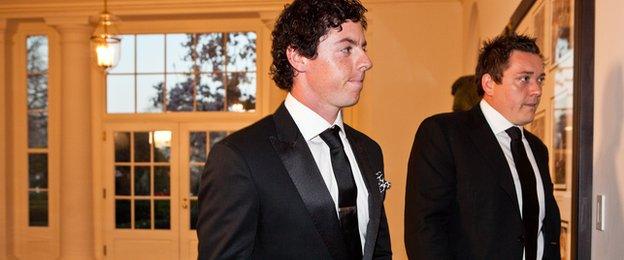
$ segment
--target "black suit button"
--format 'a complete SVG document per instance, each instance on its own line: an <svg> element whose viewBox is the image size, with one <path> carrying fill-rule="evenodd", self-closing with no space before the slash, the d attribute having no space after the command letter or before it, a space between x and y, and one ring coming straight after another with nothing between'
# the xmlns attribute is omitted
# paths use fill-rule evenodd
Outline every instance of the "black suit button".
<svg viewBox="0 0 624 260"><path fill-rule="evenodd" d="M517 239L517 241L523 245L524 245L525 241L524 235L520 235Z"/></svg>

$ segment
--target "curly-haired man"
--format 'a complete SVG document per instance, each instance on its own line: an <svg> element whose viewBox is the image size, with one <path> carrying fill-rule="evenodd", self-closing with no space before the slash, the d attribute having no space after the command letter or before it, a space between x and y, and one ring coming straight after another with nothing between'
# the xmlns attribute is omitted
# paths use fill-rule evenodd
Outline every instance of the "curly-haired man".
<svg viewBox="0 0 624 260"><path fill-rule="evenodd" d="M375 141L343 123L341 109L357 104L366 72L373 66L367 54L364 31L366 27L365 9L358 0L296 0L286 7L277 21L273 33L271 76L279 87L289 92L284 102L275 113L227 137L212 148L201 180L199 199L198 234L200 259L391 259L389 231L383 205L386 183L383 179L383 160L380 147Z"/></svg>

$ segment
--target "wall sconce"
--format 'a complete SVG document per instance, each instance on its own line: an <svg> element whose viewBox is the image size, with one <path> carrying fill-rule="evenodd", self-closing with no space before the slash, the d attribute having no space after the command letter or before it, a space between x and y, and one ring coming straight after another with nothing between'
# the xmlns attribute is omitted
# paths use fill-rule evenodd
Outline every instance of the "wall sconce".
<svg viewBox="0 0 624 260"><path fill-rule="evenodd" d="M107 0L104 0L104 10L101 14L96 28L91 38L93 49L97 58L97 65L105 70L115 67L119 63L121 48L121 39L117 36L117 31L113 21L114 16L107 11Z"/></svg>

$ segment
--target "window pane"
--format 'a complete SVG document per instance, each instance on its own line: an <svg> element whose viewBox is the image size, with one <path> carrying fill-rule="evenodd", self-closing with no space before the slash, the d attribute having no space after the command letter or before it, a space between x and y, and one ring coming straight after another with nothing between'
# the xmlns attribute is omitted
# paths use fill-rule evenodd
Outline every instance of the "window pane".
<svg viewBox="0 0 624 260"><path fill-rule="evenodd" d="M164 166L166 167L155 167L154 186L154 196L169 196L170 194L170 170L168 166Z"/></svg>
<svg viewBox="0 0 624 260"><path fill-rule="evenodd" d="M250 73L240 72L228 73L227 86L227 93L228 111L237 112L254 111L256 102L256 76L255 72Z"/></svg>
<svg viewBox="0 0 624 260"><path fill-rule="evenodd" d="M107 113L133 113L135 110L135 99L134 76L130 75L107 75Z"/></svg>
<svg viewBox="0 0 624 260"><path fill-rule="evenodd" d="M199 43L197 47L201 62L201 72L211 72L215 71L222 72L225 66L224 65L225 61L224 59L225 53L224 38L223 40L224 34L222 33L208 33L199 35Z"/></svg>
<svg viewBox="0 0 624 260"><path fill-rule="evenodd" d="M130 195L131 185L130 167L128 166L116 166L115 169L115 195Z"/></svg>
<svg viewBox="0 0 624 260"><path fill-rule="evenodd" d="M29 154L28 157L29 184L29 188L40 188L44 189L48 187L48 159L47 154Z"/></svg>
<svg viewBox="0 0 624 260"><path fill-rule="evenodd" d="M210 135L210 148L212 148L216 143L220 141L227 136L228 133L225 131L211 131L209 135Z"/></svg>
<svg viewBox="0 0 624 260"><path fill-rule="evenodd" d="M27 51L27 70L29 74L34 73L47 73L48 67L48 41L47 36L30 36L26 39Z"/></svg>
<svg viewBox="0 0 624 260"><path fill-rule="evenodd" d="M156 200L154 201L155 211L155 229L170 229L170 201L168 200Z"/></svg>
<svg viewBox="0 0 624 260"><path fill-rule="evenodd" d="M167 89L168 93L167 104L167 111L193 111L193 95L195 87L197 83L195 79L189 75L181 74L167 74Z"/></svg>
<svg viewBox="0 0 624 260"><path fill-rule="evenodd" d="M206 162L206 132L190 132L189 138L190 162Z"/></svg>
<svg viewBox="0 0 624 260"><path fill-rule="evenodd" d="M164 73L164 60L165 56L164 41L164 34L155 34L151 35L145 34L136 36L137 48L137 55L136 59L137 65L137 73L151 72Z"/></svg>
<svg viewBox="0 0 624 260"><path fill-rule="evenodd" d="M150 133L148 132L135 132L134 135L134 158L135 162L150 162Z"/></svg>
<svg viewBox="0 0 624 260"><path fill-rule="evenodd" d="M134 189L134 194L137 195L143 195L147 196L150 195L150 167L148 166L135 166Z"/></svg>
<svg viewBox="0 0 624 260"><path fill-rule="evenodd" d="M135 228L138 229L150 229L151 227L151 209L150 200L135 200Z"/></svg>
<svg viewBox="0 0 624 260"><path fill-rule="evenodd" d="M119 64L108 72L112 74L117 73L133 73L135 68L134 67L135 57L134 52L135 54L135 45L134 43L135 39L135 35L121 35L121 50Z"/></svg>
<svg viewBox="0 0 624 260"><path fill-rule="evenodd" d="M114 134L115 150L115 162L130 162L130 133L128 132L115 132Z"/></svg>
<svg viewBox="0 0 624 260"><path fill-rule="evenodd" d="M137 75L137 112L150 113L155 113L162 112L163 108L164 82L164 75Z"/></svg>
<svg viewBox="0 0 624 260"><path fill-rule="evenodd" d="M29 191L29 226L48 226L48 191Z"/></svg>
<svg viewBox="0 0 624 260"><path fill-rule="evenodd" d="M28 112L28 148L46 148L48 145L48 115L46 110L32 110Z"/></svg>
<svg viewBox="0 0 624 260"><path fill-rule="evenodd" d="M200 178L204 167L202 166L191 166L190 169L190 196L198 196L199 187L200 183Z"/></svg>
<svg viewBox="0 0 624 260"><path fill-rule="evenodd" d="M227 67L227 71L231 72L240 71L256 71L256 32L235 32L233 33L228 33L227 46L227 58L228 62Z"/></svg>
<svg viewBox="0 0 624 260"><path fill-rule="evenodd" d="M131 207L130 200L126 200L126 199L121 200L117 199L116 201L115 199L115 218L116 228L124 229L128 229L131 228Z"/></svg>
<svg viewBox="0 0 624 260"><path fill-rule="evenodd" d="M194 230L196 229L198 216L198 201L194 199L192 199L191 202L191 208L190 221L191 229Z"/></svg>
<svg viewBox="0 0 624 260"><path fill-rule="evenodd" d="M225 92L223 82L223 73L216 72L214 73L206 74L202 74L200 80L199 85L197 89L196 98L197 111L224 111L224 100Z"/></svg>
<svg viewBox="0 0 624 260"><path fill-rule="evenodd" d="M171 131L153 131L154 143L154 162L168 162L170 158L171 148L171 140L172 136Z"/></svg>
<svg viewBox="0 0 624 260"><path fill-rule="evenodd" d="M166 34L167 66L167 71L171 73L172 72L181 72L186 73L190 72L193 64L192 58L191 54L197 55L197 53L193 47L198 43L196 42L190 41L192 34Z"/></svg>
<svg viewBox="0 0 624 260"><path fill-rule="evenodd" d="M48 103L48 79L46 74L42 75L38 74L36 75L29 75L28 78L28 109L47 109Z"/></svg>

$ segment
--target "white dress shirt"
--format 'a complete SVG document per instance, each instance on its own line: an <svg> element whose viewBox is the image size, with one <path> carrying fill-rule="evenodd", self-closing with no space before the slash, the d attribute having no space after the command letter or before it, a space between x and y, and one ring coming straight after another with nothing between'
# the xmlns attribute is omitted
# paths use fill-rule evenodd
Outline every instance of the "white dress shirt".
<svg viewBox="0 0 624 260"><path fill-rule="evenodd" d="M300 102L289 93L284 102L286 108L292 117L303 137L306 141L320 172L333 200L335 206L337 217L338 215L338 188L331 162L330 148L318 135L335 124L341 128L339 135L350 164L357 189L357 198L356 203L357 207L358 225L360 236L361 245L363 250L365 243L366 232L369 220L368 196L368 192L356 160L345 133L341 111L338 115L334 123L330 124L318 114Z"/></svg>
<svg viewBox="0 0 624 260"><path fill-rule="evenodd" d="M511 172L514 184L521 216L522 216L522 206L523 206L521 185L511 150L510 144L511 139L505 130L515 125L510 122L496 110L485 100L480 100L480 107L491 129L495 135L499 144L503 151ZM544 247L544 239L542 230L543 222L545 215L545 206L544 191L541 176L534 156L523 131L522 132L522 140L529 160L535 174L537 189L537 194L539 206L539 212L537 250L537 259L542 259ZM522 129L522 126L517 126Z"/></svg>

